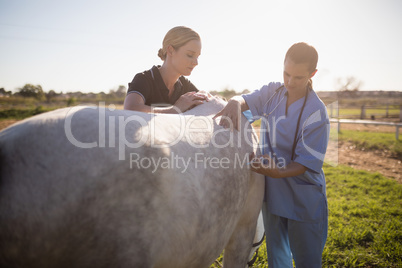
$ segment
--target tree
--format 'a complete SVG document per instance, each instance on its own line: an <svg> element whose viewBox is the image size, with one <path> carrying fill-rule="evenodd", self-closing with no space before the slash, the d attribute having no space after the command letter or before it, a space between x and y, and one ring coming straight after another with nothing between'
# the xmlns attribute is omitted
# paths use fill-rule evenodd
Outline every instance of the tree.
<svg viewBox="0 0 402 268"><path fill-rule="evenodd" d="M12 94L12 92L10 91L5 91L5 89L4 88L0 88L0 96L11 96Z"/></svg>
<svg viewBox="0 0 402 268"><path fill-rule="evenodd" d="M116 95L119 97L124 98L126 96L127 90L125 86L121 85L120 85L116 91Z"/></svg>
<svg viewBox="0 0 402 268"><path fill-rule="evenodd" d="M45 93L46 99L49 104L51 102L53 98L57 96L57 93L53 90L51 90L47 93Z"/></svg>
<svg viewBox="0 0 402 268"><path fill-rule="evenodd" d="M349 76L345 78L339 78L337 79L338 89L340 91L359 91L360 88L362 84L362 82L358 80L353 76Z"/></svg>
<svg viewBox="0 0 402 268"><path fill-rule="evenodd" d="M353 76L349 76L345 78L339 78L337 79L338 89L339 93L338 94L339 97L348 98L352 98L356 96L362 84L362 82L358 80Z"/></svg>
<svg viewBox="0 0 402 268"><path fill-rule="evenodd" d="M24 87L20 88L18 92L19 95L23 97L31 97L35 98L39 100L43 99L45 96L45 94L41 86L39 85L25 84Z"/></svg>
<svg viewBox="0 0 402 268"><path fill-rule="evenodd" d="M126 95L127 90L125 86L121 85L120 85L117 90L115 90L111 89L108 94L110 97L117 98L124 98Z"/></svg>

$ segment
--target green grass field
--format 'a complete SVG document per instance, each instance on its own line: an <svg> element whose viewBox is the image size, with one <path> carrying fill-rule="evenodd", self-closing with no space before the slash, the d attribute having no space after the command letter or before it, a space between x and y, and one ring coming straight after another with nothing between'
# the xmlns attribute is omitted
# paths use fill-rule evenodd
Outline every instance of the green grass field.
<svg viewBox="0 0 402 268"><path fill-rule="evenodd" d="M326 173L329 211L329 236L323 258L325 266L332 267L401 267L402 245L402 185L379 174L356 170L345 166L333 167L327 166L323 169Z"/></svg>
<svg viewBox="0 0 402 268"><path fill-rule="evenodd" d="M333 167L326 165L324 169L326 176L329 213L329 229L327 242L323 255L323 267L402 267L402 185L379 174L356 170L346 166ZM255 267L267 267L267 259L265 243L260 248Z"/></svg>

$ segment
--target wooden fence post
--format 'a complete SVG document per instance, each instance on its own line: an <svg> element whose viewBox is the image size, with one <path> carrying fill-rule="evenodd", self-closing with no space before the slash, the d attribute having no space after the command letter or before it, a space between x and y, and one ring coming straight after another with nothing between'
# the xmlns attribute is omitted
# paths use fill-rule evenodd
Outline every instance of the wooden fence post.
<svg viewBox="0 0 402 268"><path fill-rule="evenodd" d="M336 115L339 120L340 114L339 113L340 107L339 109L339 104L340 103L336 102L337 103L336 107L337 113Z"/></svg>
<svg viewBox="0 0 402 268"><path fill-rule="evenodd" d="M365 117L365 106L364 103L361 107L361 114L360 119L364 119Z"/></svg>
<svg viewBox="0 0 402 268"><path fill-rule="evenodd" d="M389 114L389 104L387 104L386 109L386 118L388 118Z"/></svg>
<svg viewBox="0 0 402 268"><path fill-rule="evenodd" d="M400 122L402 122L402 104L400 107L400 114L399 119L400 117Z"/></svg>

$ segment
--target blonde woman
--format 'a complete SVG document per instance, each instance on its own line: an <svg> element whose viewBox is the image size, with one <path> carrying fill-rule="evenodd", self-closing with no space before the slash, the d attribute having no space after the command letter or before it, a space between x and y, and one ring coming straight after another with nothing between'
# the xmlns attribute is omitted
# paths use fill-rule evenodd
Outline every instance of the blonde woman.
<svg viewBox="0 0 402 268"><path fill-rule="evenodd" d="M136 74L129 86L127 94L124 103L124 109L133 110L144 112L163 113L180 113L192 108L209 99L207 93L200 93L196 87L187 79L183 76L189 76L194 68L198 65L198 58L201 53L201 40L199 35L193 30L187 27L181 26L177 26L168 31L163 41L163 47L159 50L158 55L163 61L162 66L154 66L149 70Z"/></svg>

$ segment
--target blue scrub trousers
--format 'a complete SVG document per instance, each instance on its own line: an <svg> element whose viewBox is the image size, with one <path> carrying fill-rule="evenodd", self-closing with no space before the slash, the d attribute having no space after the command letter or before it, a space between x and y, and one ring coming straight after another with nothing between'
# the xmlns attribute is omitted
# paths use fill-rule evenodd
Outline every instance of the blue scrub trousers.
<svg viewBox="0 0 402 268"><path fill-rule="evenodd" d="M269 268L293 268L292 255L297 268L316 268L322 268L322 254L327 237L328 227L328 216L326 211L321 222L314 223L297 221L278 216L270 213L267 209L266 201L264 201L262 209L266 238L268 261Z"/></svg>

